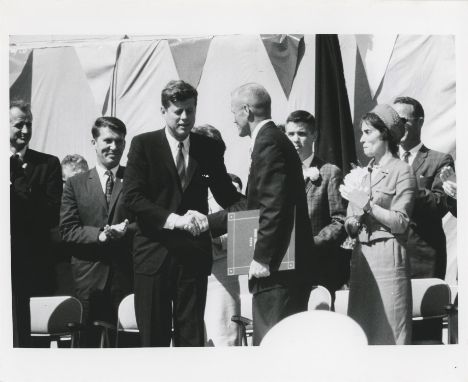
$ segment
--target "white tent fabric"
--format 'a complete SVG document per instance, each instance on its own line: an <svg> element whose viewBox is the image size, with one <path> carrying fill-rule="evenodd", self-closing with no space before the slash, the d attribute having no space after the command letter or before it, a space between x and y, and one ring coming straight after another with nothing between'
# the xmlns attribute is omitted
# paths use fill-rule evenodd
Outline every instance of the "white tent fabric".
<svg viewBox="0 0 468 382"><path fill-rule="evenodd" d="M160 111L160 92L169 80L179 78L166 36L100 36L76 36L72 38L39 36L31 41L25 36L13 36L10 52L10 86L17 80L31 51L33 56L31 103L34 115L33 148L56 155L61 159L67 154L78 153L86 157L92 167L95 161L90 131L93 120L101 114L105 104L107 116L113 113L124 121L128 127L127 148L123 160L125 164L130 141L137 134L163 127ZM359 139L359 117L377 103L390 102L395 96L408 95L421 101L427 114L421 137L427 146L456 156L455 131L456 127L455 106L455 44L453 36L385 35L339 35L349 101L354 120L355 134ZM273 120L283 124L289 112L300 108L315 113L315 35L304 35L305 52L296 75L289 99L285 95L259 35L213 36L198 88L199 94L196 124L211 124L220 130L228 147L225 155L227 170L240 176L245 183L248 170L248 138L239 138L230 110L230 91L243 83L255 81L263 84L271 94L273 103ZM456 220L447 216L445 225L448 240L449 260L447 279L454 282L456 275ZM117 50L120 44L121 51L117 61Z"/></svg>

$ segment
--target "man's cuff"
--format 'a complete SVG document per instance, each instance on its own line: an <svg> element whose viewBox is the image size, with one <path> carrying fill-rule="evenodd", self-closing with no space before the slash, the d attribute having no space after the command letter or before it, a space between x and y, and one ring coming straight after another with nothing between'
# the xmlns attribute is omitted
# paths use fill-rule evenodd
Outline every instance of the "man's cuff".
<svg viewBox="0 0 468 382"><path fill-rule="evenodd" d="M165 229L174 230L176 221L179 217L179 215L172 213L168 216L168 217L163 227Z"/></svg>

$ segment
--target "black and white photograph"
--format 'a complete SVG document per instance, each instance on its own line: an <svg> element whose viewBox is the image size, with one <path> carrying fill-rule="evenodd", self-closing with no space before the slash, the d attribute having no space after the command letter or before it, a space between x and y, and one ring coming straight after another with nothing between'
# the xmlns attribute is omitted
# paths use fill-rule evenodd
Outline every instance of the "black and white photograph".
<svg viewBox="0 0 468 382"><path fill-rule="evenodd" d="M61 2L50 1L21 13L21 6L5 5L9 19L2 31L2 115L9 115L10 151L10 191L2 197L4 207L2 272L0 381L205 380L462 381L466 376L466 277L463 233L457 237L458 219L464 220L464 152L456 153L466 119L466 33L461 24L468 7L465 2L374 2L363 5L294 2L283 8L266 4L231 3L224 9L209 1L187 5L155 2L146 6L157 13L153 25L143 3L96 3L98 13L89 17L93 4L77 6L75 19ZM19 26L15 21L34 19L34 8L42 20L37 26ZM127 20L125 8L139 19ZM459 290L461 295L460 332L458 310ZM429 28L427 22L437 19L441 22ZM398 26L411 19L415 25ZM329 25L322 18L334 15Z"/></svg>

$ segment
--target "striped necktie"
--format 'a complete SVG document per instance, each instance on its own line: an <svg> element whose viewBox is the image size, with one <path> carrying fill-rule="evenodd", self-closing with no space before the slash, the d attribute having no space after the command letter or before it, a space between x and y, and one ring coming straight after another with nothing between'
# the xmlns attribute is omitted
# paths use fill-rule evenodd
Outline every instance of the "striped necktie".
<svg viewBox="0 0 468 382"><path fill-rule="evenodd" d="M109 170L108 169L105 173L108 177L106 183L106 191L105 193L107 205L108 207L110 204L110 203L112 192L114 185L113 173Z"/></svg>
<svg viewBox="0 0 468 382"><path fill-rule="evenodd" d="M185 188L186 178L186 174L185 161L183 152L184 144L183 142L179 142L178 149L178 151L176 159L176 165L182 188L183 189Z"/></svg>
<svg viewBox="0 0 468 382"><path fill-rule="evenodd" d="M409 159L410 153L409 151L405 151L403 154L403 160L407 163L409 163Z"/></svg>

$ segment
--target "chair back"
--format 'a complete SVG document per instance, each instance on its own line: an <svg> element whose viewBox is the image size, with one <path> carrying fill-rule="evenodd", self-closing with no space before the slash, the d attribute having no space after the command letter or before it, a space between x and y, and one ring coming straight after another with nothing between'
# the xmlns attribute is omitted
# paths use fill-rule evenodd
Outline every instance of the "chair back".
<svg viewBox="0 0 468 382"><path fill-rule="evenodd" d="M134 304L134 293L127 296L120 302L118 310L118 330L132 332L138 332L138 328L135 311Z"/></svg>
<svg viewBox="0 0 468 382"><path fill-rule="evenodd" d="M451 303L451 295L450 288L446 282L440 279L434 278L428 278L426 279L412 279L411 282L412 287L413 309L412 315L413 319L418 318L428 318L443 317L447 315L445 308L447 305Z"/></svg>
<svg viewBox="0 0 468 382"><path fill-rule="evenodd" d="M68 323L82 323L83 308L79 300L74 297L68 296L51 296L49 297L32 297L30 300L31 326L31 335L58 335L70 333L70 330L67 326Z"/></svg>
<svg viewBox="0 0 468 382"><path fill-rule="evenodd" d="M266 335L261 343L261 346L268 347L285 348L304 347L321 349L326 348L340 348L349 346L353 347L367 345L367 338L361 327L352 319L345 315L333 312L320 310L313 310L292 315L282 320L271 329Z"/></svg>
<svg viewBox="0 0 468 382"><path fill-rule="evenodd" d="M348 304L349 294L349 290L339 290L335 292L335 296L334 309L336 313L340 313L346 315L347 315Z"/></svg>
<svg viewBox="0 0 468 382"><path fill-rule="evenodd" d="M308 310L324 310L331 311L331 295L327 288L320 285L314 286L311 292L308 303Z"/></svg>

